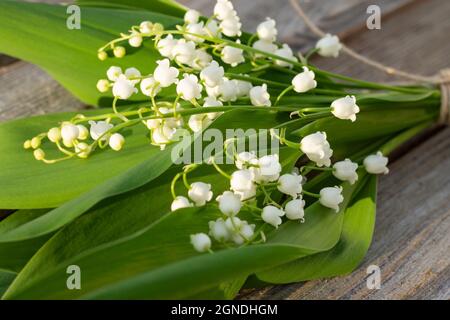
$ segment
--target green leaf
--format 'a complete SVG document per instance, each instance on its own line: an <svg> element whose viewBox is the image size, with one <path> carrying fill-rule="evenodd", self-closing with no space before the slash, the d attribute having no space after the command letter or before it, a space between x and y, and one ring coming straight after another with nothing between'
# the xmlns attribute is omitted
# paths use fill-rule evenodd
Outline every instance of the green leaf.
<svg viewBox="0 0 450 320"><path fill-rule="evenodd" d="M0 207L15 209L42 208L50 208L58 206L78 196L113 177L122 173L146 160L147 167L143 168L149 172L150 176L162 173L170 165L164 163L157 169L158 160L162 155L159 148L151 146L146 134L147 130L142 126L136 126L124 132L126 139L126 144L121 152L115 152L111 150L104 150L95 153L88 159L73 159L49 165L35 160L31 152L22 148L23 142L27 139L47 130L62 121L72 118L76 113L61 113L17 120L0 125L0 165L3 169L0 173ZM61 157L56 151L52 153L46 149L56 149L49 143L43 146L49 156ZM85 112L86 115L98 114L99 110ZM134 182L131 178L129 183Z"/></svg>
<svg viewBox="0 0 450 320"><path fill-rule="evenodd" d="M341 275L352 272L360 263L364 257L370 245L375 224L377 177L371 175L360 192L354 197L344 213L344 218L342 232L340 239L336 246L331 250L306 257L278 266L272 269L258 273L257 276L260 280L271 283L289 283L316 279Z"/></svg>
<svg viewBox="0 0 450 320"><path fill-rule="evenodd" d="M50 235L45 235L45 236L27 240L15 242L0 242L0 270L5 270L19 272L28 261L36 252L50 237ZM2 221L0 223L0 234L10 231L45 214L47 210L19 210Z"/></svg>
<svg viewBox="0 0 450 320"><path fill-rule="evenodd" d="M0 1L0 52L37 64L81 100L87 104L111 106L111 95L100 94L96 89L96 84L99 79L105 78L105 73L109 66L116 65L123 67L137 67L142 73L147 74L153 70L160 55L154 48L151 41L138 50L128 47L130 53L121 59L112 58L102 62L97 57L97 50L105 44L118 36L120 32L126 32L132 26L146 20L161 23L167 27L173 26L181 20L172 16L141 10L120 10L103 8L85 7L81 10L81 29L69 30L66 25L66 21L69 16L66 12L66 6L29 3L12 1ZM144 96L136 95L134 100L143 100Z"/></svg>
<svg viewBox="0 0 450 320"><path fill-rule="evenodd" d="M148 211L148 205L152 203L160 205L165 202L169 206L170 198L164 198L161 187L153 183L145 193L148 197L148 204L143 201L135 194L107 208L91 212L59 232L34 256L20 274L7 294L6 298L76 298L122 281L127 282L126 286L146 286L147 293L143 296L139 288L127 290L126 298L149 298L153 297L164 298L190 297L215 288L223 283L311 253L331 249L339 239L343 218L343 214L338 214L315 203L307 208L307 221L303 224L287 222L285 227L268 235L268 244L218 251L212 255L197 255L189 243L189 234L207 231L207 222L219 216L217 209L213 207L182 210L167 214L144 229L130 236L103 244L97 243L99 238L113 235L119 227L125 228L122 221L127 219L137 221L144 215L161 211ZM65 268L71 264L76 264L81 267L83 278L82 290L76 292L65 289ZM203 172L199 180L213 183L216 191L226 189L226 181L215 174L205 176ZM122 214L124 219L110 227L107 222ZM349 199L354 187L345 185L344 190L345 196ZM152 282L165 279L159 286ZM134 277L145 277L142 283ZM172 281L161 277L174 277ZM106 271L103 265L109 265ZM95 223L105 219L103 223ZM113 216L110 220L108 214Z"/></svg>
<svg viewBox="0 0 450 320"><path fill-rule="evenodd" d="M145 9L152 12L156 12L168 15L179 17L183 17L186 10L186 8L175 1L169 0L150 0L152 1L144 0L112 0L108 1L84 0L77 0L76 3L82 6L88 6L103 7L112 8L135 9Z"/></svg>
<svg viewBox="0 0 450 320"><path fill-rule="evenodd" d="M4 271L0 270L0 297L2 296L14 279L16 275L16 274L12 272Z"/></svg>

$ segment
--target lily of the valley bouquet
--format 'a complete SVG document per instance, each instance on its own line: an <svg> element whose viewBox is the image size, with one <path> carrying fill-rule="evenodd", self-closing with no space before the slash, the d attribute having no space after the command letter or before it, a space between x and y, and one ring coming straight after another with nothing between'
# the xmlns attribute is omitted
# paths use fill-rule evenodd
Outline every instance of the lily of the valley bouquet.
<svg viewBox="0 0 450 320"><path fill-rule="evenodd" d="M37 298L41 299L170 298L234 298L242 288L296 282L351 273L362 260L370 244L375 221L377 176L387 174L389 154L397 147L437 121L442 97L437 87L417 85L398 86L362 81L319 69L308 61L311 56L338 57L342 46L337 36L327 35L309 52L295 54L288 44L278 43L276 22L269 18L258 25L255 35L242 32L238 14L229 0L218 0L212 16L205 18L170 1L135 1L132 8L123 0L108 5L84 0L81 4L81 30L67 30L65 7L5 1L0 4L0 51L37 63L84 102L100 107L83 111L44 115L3 123L0 127L0 208L18 210L0 223L0 264L6 299ZM80 272L81 280L71 275Z"/></svg>

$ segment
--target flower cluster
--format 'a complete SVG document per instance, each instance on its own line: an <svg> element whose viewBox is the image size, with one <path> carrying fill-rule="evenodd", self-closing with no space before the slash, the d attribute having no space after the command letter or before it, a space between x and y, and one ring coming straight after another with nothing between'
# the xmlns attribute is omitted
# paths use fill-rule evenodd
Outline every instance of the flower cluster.
<svg viewBox="0 0 450 320"><path fill-rule="evenodd" d="M307 62L301 55L302 71L293 77L291 86L286 88L275 100L271 94L272 89L263 80L251 77L245 74L227 73L226 69L248 62L254 65L256 69L270 65L288 69L299 63L299 60L287 44L280 45L276 42L278 33L275 20L268 18L257 27L256 34L245 44L241 43L241 21L230 0L218 0L214 8L214 15L206 20L195 10L188 10L184 17L184 24L176 26L176 30L165 30L163 25L146 21L132 27L128 34L124 34L99 49L98 58L103 61L108 58L109 49L117 59L126 56L126 48L118 43L127 41L130 47L141 47L145 38L151 38L162 57L151 74L144 75L135 67L128 68L124 71L119 66L111 66L106 72L106 78L97 81L98 92L105 93L111 91L114 98L112 108L114 112L101 116L89 117L81 115L63 124L58 128L53 128L25 142L25 147L34 149L35 158L50 164L76 156L86 158L99 146L102 148L109 144L112 149L118 151L124 144L125 140L118 130L141 123L149 129L152 144L164 149L167 145L177 140L177 131L181 128L197 132L201 131L231 106L270 107L279 102L288 91L293 90L297 93L305 93L316 88L315 72L306 66ZM328 111L339 118L354 121L359 110L354 96L336 99L331 105ZM324 56L337 56L341 48L338 37L328 35L317 43L317 48L313 50ZM131 99L137 93L149 98L151 106L123 112L119 110L118 101ZM47 136L65 156L61 158L49 160L45 158L45 152L39 147L42 139ZM176 98L166 101L160 96L167 96L171 91L170 87L175 87ZM89 144L84 141L88 137L86 125L92 126L90 130L93 142ZM92 133L98 131L103 137L98 141ZM207 112L209 107L215 108L219 112Z"/></svg>
<svg viewBox="0 0 450 320"><path fill-rule="evenodd" d="M210 251L212 244L211 236L217 242L227 245L233 244L238 245L254 242L259 235L264 242L265 237L263 232L264 224L277 228L283 223L283 218L304 222L305 208L306 203L303 196L317 198L320 204L337 212L341 211L339 205L344 201L342 186L323 187L317 195L304 189L305 175L312 170L323 170L330 171L339 180L353 184L358 180L357 169L364 168L370 174L386 174L388 159L379 152L365 158L361 166L348 159L334 163L331 168L331 157L333 152L326 138L326 133L317 132L303 138L298 145L300 149L316 166L304 166L300 170L282 174L282 167L278 154L259 157L253 152L244 152L235 154L235 171L228 175L211 160L217 171L229 181L229 188L216 198L218 210L221 214L217 219L209 222L209 234L203 233L191 235L191 243L197 251L202 252ZM171 211L196 206L204 206L213 199L212 185L202 182L187 183L186 175L191 171L193 167L186 167L183 175L188 197L176 195L172 187L172 191L174 199L171 206ZM237 215L244 209L255 216L255 223L244 220ZM274 198L275 193L285 198L281 205ZM257 233L255 228L258 221L264 223ZM282 143L288 141L283 137L279 137ZM180 176L178 174L173 181L173 185Z"/></svg>

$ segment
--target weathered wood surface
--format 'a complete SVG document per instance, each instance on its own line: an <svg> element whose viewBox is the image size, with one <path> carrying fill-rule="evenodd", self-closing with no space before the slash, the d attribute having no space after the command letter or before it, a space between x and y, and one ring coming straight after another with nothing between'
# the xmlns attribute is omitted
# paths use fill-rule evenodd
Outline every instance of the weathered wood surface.
<svg viewBox="0 0 450 320"><path fill-rule="evenodd" d="M448 232L450 225L450 176L450 129L444 129L391 164L391 174L381 178L377 222L373 243L363 264L351 275L332 279L287 285L242 292L241 299L396 299L411 298L450 299L450 236ZM432 74L449 65L450 44L447 40L450 29L450 1L434 0L379 0L375 1L343 0L302 1L306 10L317 24L327 31L339 34L349 46L364 54L396 67L412 72ZM0 61L0 121L11 119L32 114L84 108L81 104L44 72L26 62L19 62L3 57ZM246 29L251 31L268 15L278 21L280 40L290 43L294 48L303 50L312 46L316 41L293 11L287 0L233 0ZM343 55L340 59L316 59L314 63L327 69L372 80L386 80L388 76L357 63ZM365 30L366 9L369 4L379 4L383 10L382 31ZM371 264L380 265L382 274L382 290L371 291L366 288L366 267ZM181 2L206 14L210 14L214 5L214 0L182 0ZM59 0L47 0L54 3Z"/></svg>

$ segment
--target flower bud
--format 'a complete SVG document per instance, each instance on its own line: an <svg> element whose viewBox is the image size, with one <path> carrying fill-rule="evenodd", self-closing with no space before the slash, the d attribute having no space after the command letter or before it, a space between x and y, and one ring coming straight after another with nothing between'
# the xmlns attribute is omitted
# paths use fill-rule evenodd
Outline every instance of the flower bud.
<svg viewBox="0 0 450 320"><path fill-rule="evenodd" d="M365 158L363 163L367 172L373 174L387 174L389 173L389 169L387 167L388 162L388 158L383 156L383 155L379 150L376 155L371 155Z"/></svg>
<svg viewBox="0 0 450 320"><path fill-rule="evenodd" d="M353 163L351 160L347 159L343 160L345 161L336 162L333 166L334 170L333 171L333 175L337 178L343 181L347 181L351 184L353 185L358 179L358 175L356 171L358 168L358 163Z"/></svg>
<svg viewBox="0 0 450 320"><path fill-rule="evenodd" d="M88 138L89 136L89 131L84 125L78 124L77 127L79 131L78 138L80 140L84 140Z"/></svg>
<svg viewBox="0 0 450 320"><path fill-rule="evenodd" d="M122 148L125 142L125 141L124 137L120 134L119 133L115 133L113 134L112 134L109 140L109 145L112 149L116 151L120 151Z"/></svg>
<svg viewBox="0 0 450 320"><path fill-rule="evenodd" d="M189 202L189 200L185 197L181 196L177 196L173 201L171 205L171 211L175 211L179 209L191 207L193 206L193 204Z"/></svg>
<svg viewBox="0 0 450 320"><path fill-rule="evenodd" d="M342 44L340 42L338 37L334 35L328 34L327 35L318 41L316 45L316 49L318 49L318 54L324 57L333 57L335 58L339 56L339 53L342 48Z"/></svg>
<svg viewBox="0 0 450 320"><path fill-rule="evenodd" d="M61 131L58 127L54 127L49 130L47 134L48 139L52 142L55 143L61 140Z"/></svg>
<svg viewBox="0 0 450 320"><path fill-rule="evenodd" d="M293 174L284 174L279 178L277 187L279 191L285 194L289 195L294 198L297 198L298 196L302 191L302 176L297 175Z"/></svg>
<svg viewBox="0 0 450 320"><path fill-rule="evenodd" d="M222 195L218 196L216 200L219 202L219 208L222 213L228 216L236 215L240 210L242 206L242 204L240 196L235 194L234 193L229 191L225 191Z"/></svg>
<svg viewBox="0 0 450 320"><path fill-rule="evenodd" d="M211 186L212 185L201 182L194 182L196 183L192 183L188 193L189 198L198 206L203 206L206 202L211 200L213 195L213 193L211 190Z"/></svg>
<svg viewBox="0 0 450 320"><path fill-rule="evenodd" d="M97 56L99 60L103 61L107 59L108 57L107 53L104 51L100 51Z"/></svg>
<svg viewBox="0 0 450 320"><path fill-rule="evenodd" d="M146 34L150 34L152 32L153 24L152 22L148 21L144 21L140 23L139 28L140 32Z"/></svg>
<svg viewBox="0 0 450 320"><path fill-rule="evenodd" d="M198 11L191 9L185 13L184 18L185 23L190 24L194 24L198 22L200 17L200 13Z"/></svg>
<svg viewBox="0 0 450 320"><path fill-rule="evenodd" d="M346 97L338 99L332 102L331 107L333 115L340 119L345 120L351 120L353 123L356 119L356 114L360 112L360 108L357 105L355 96L346 96Z"/></svg>
<svg viewBox="0 0 450 320"><path fill-rule="evenodd" d="M327 137L325 132L317 132L304 137L301 141L301 150L311 161L315 162L317 166L321 167L326 165L327 167L331 165L331 158L333 151L330 147L330 145L326 138Z"/></svg>
<svg viewBox="0 0 450 320"><path fill-rule="evenodd" d="M201 252L206 252L210 250L211 246L211 240L207 234L203 233L197 233L199 234L194 234L190 236L191 243L196 251Z"/></svg>
<svg viewBox="0 0 450 320"><path fill-rule="evenodd" d="M110 86L109 80L103 79L98 80L98 81L96 86L98 91L102 93L104 93L108 91Z"/></svg>
<svg viewBox="0 0 450 320"><path fill-rule="evenodd" d="M284 209L286 214L286 217L290 220L303 220L304 218L304 213L305 201L301 198L297 199L295 199L290 201L286 204Z"/></svg>
<svg viewBox="0 0 450 320"><path fill-rule="evenodd" d="M79 143L78 142L75 146L75 152L76 152L78 157L81 158L86 158L89 156L91 149L89 145L83 142Z"/></svg>
<svg viewBox="0 0 450 320"><path fill-rule="evenodd" d="M257 106L265 106L269 107L271 106L270 95L267 90L267 86L268 85L264 84L261 86L257 86L253 87L250 91L250 97L252 105Z"/></svg>
<svg viewBox="0 0 450 320"><path fill-rule="evenodd" d="M274 206L267 206L263 208L263 211L261 216L264 222L268 223L276 228L280 225L281 225L282 221L281 217L285 215L285 212L281 209L278 208Z"/></svg>
<svg viewBox="0 0 450 320"><path fill-rule="evenodd" d="M267 20L263 22L258 25L257 30L257 34L259 39L267 41L273 42L276 40L277 34L276 24L275 20L268 18L265 19Z"/></svg>
<svg viewBox="0 0 450 320"><path fill-rule="evenodd" d="M339 204L343 202L344 198L342 195L342 187L336 187L328 187L324 188L320 191L320 195L319 202L324 206L333 209L337 212L339 212Z"/></svg>
<svg viewBox="0 0 450 320"><path fill-rule="evenodd" d="M39 137L35 137L33 138L32 138L31 142L31 146L33 149L37 149L41 144L41 139Z"/></svg>
<svg viewBox="0 0 450 320"><path fill-rule="evenodd" d="M293 78L292 83L294 90L295 91L299 93L303 93L308 91L317 87L317 82L315 79L315 74L314 72L309 70L307 67L303 67L304 71L300 73Z"/></svg>
<svg viewBox="0 0 450 320"><path fill-rule="evenodd" d="M133 32L133 36L128 40L130 46L135 48L140 47L143 41L143 40L142 36L138 33L137 32Z"/></svg>
<svg viewBox="0 0 450 320"><path fill-rule="evenodd" d="M35 150L34 150L33 154L36 160L40 161L44 159L45 157L45 152L41 149L37 149Z"/></svg>
<svg viewBox="0 0 450 320"><path fill-rule="evenodd" d="M120 58L124 57L126 54L126 50L125 48L121 46L118 46L113 49L113 53L115 57Z"/></svg>
<svg viewBox="0 0 450 320"><path fill-rule="evenodd" d="M68 142L70 142L78 138L79 134L79 130L77 126L71 123L69 123L67 122L62 125L61 131L61 135L62 139Z"/></svg>
<svg viewBox="0 0 450 320"><path fill-rule="evenodd" d="M31 140L26 140L23 145L24 149L30 149L31 147Z"/></svg>

